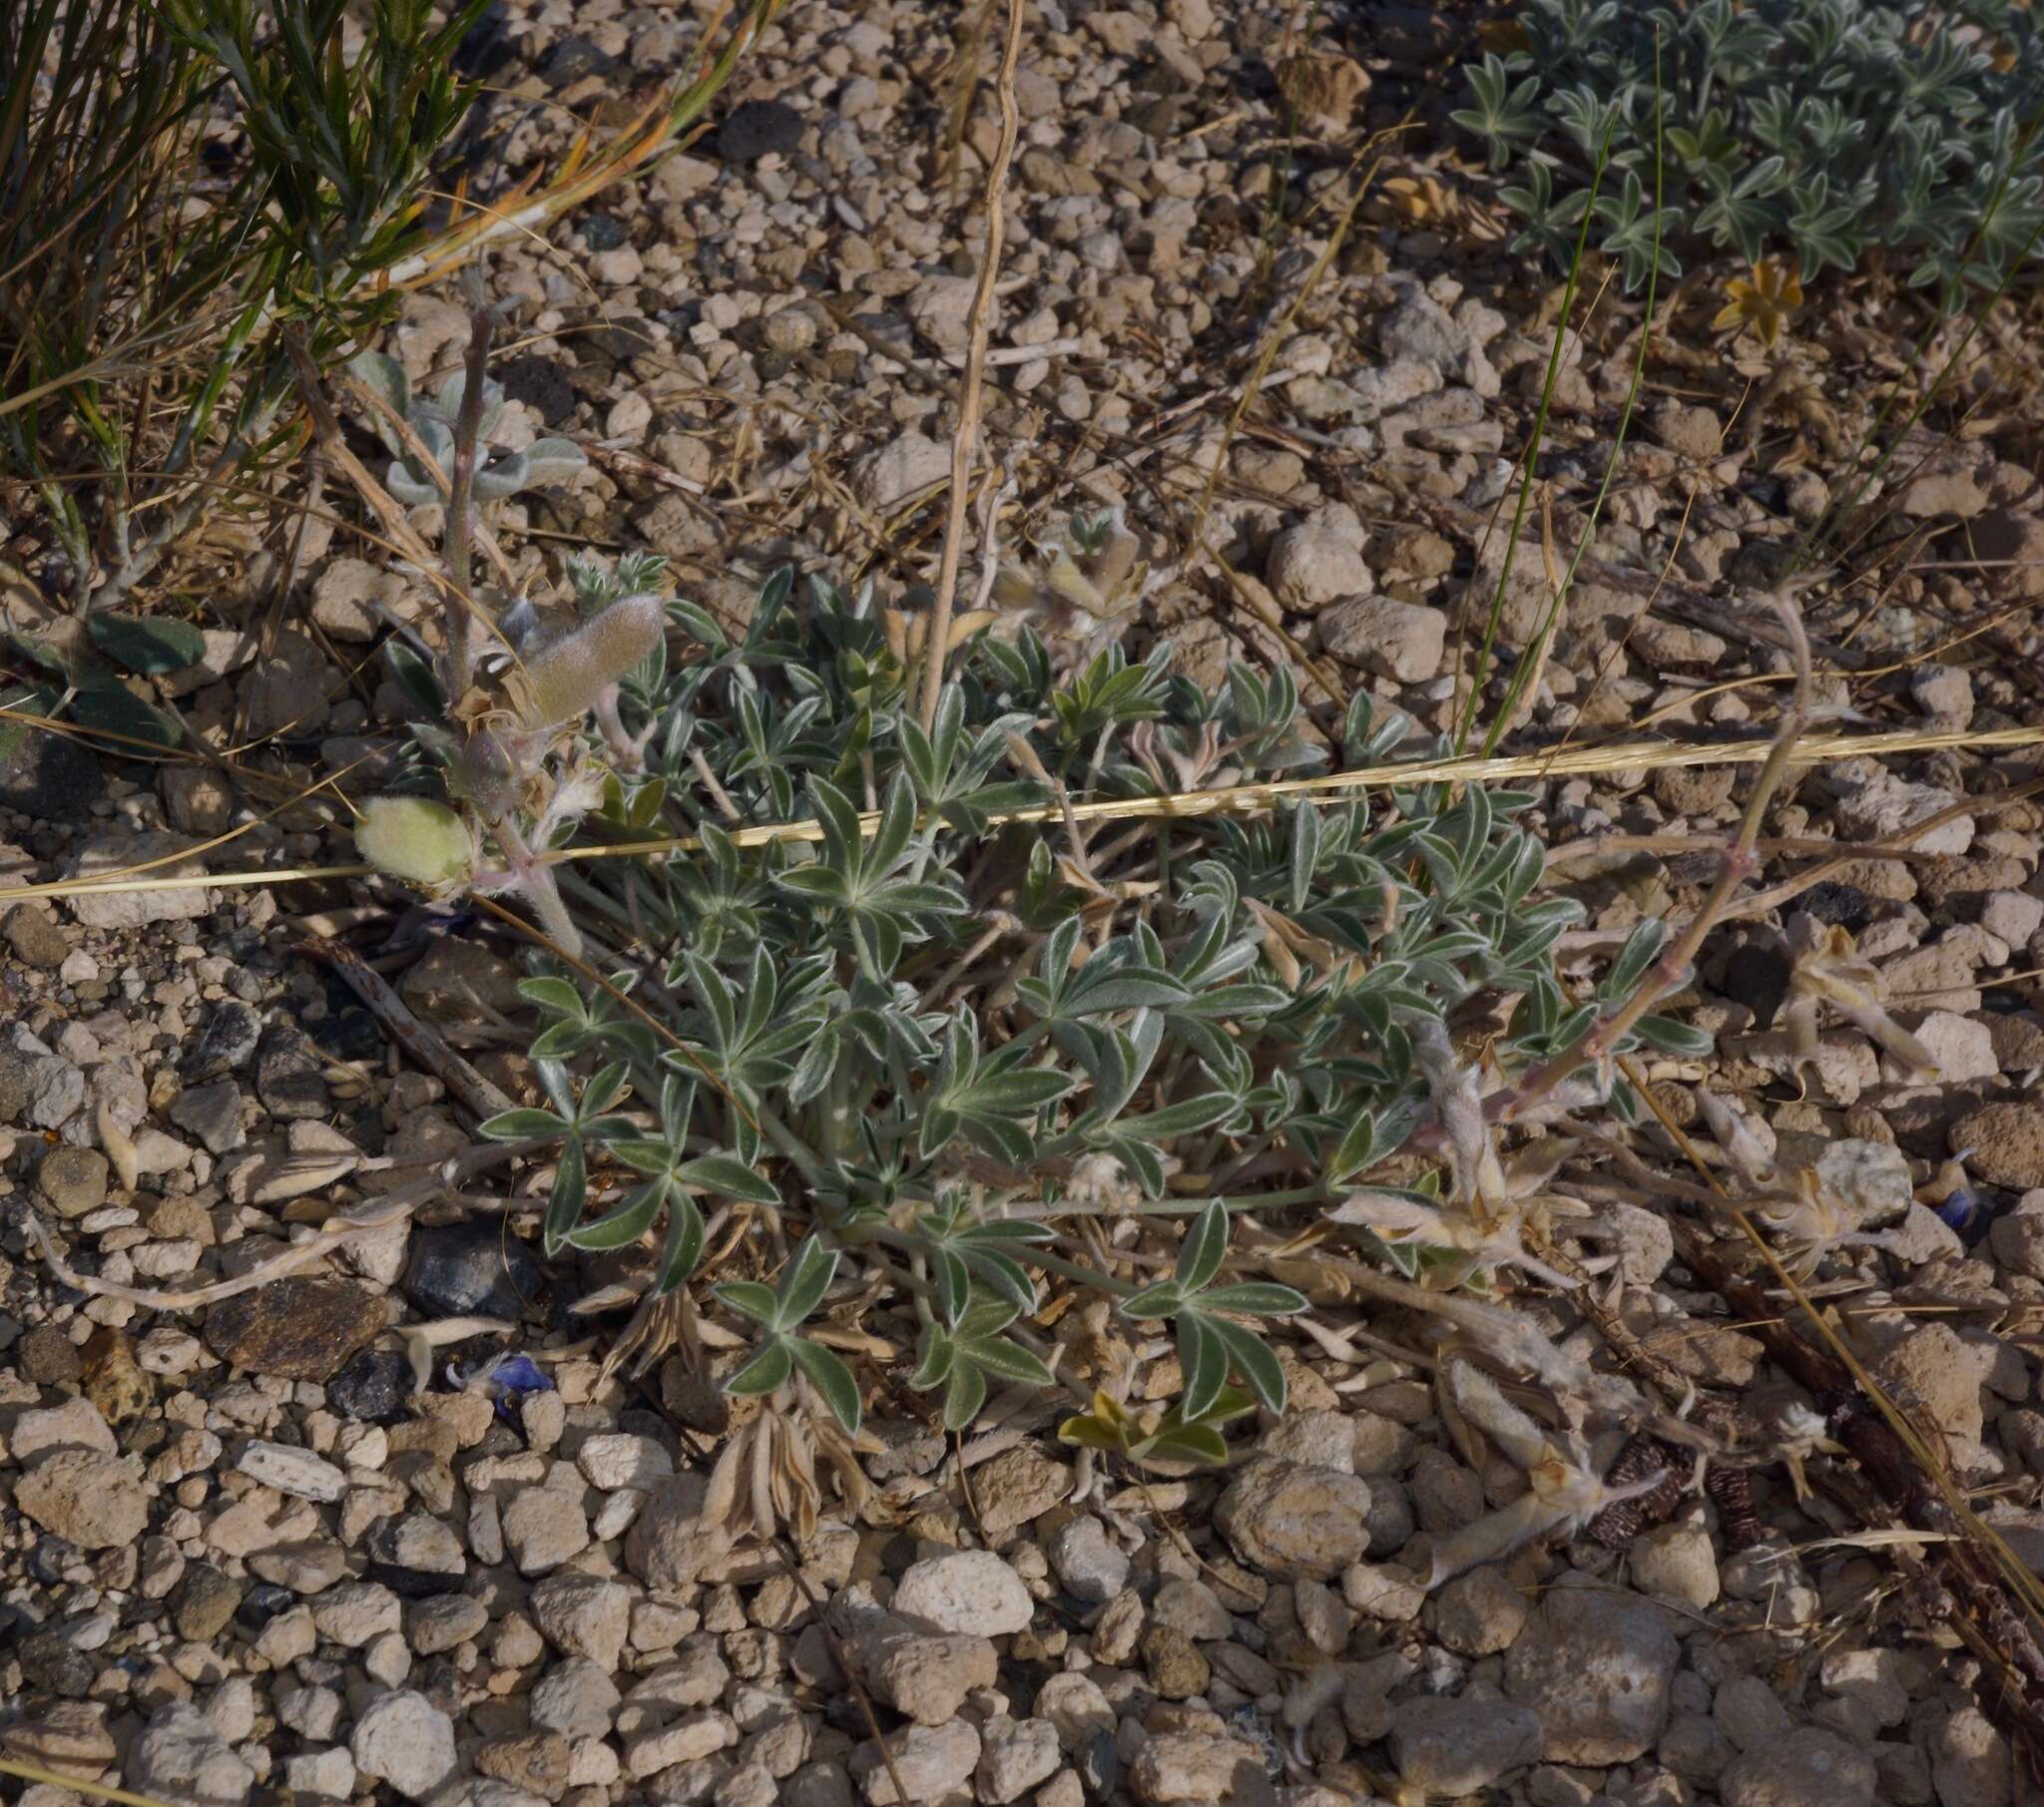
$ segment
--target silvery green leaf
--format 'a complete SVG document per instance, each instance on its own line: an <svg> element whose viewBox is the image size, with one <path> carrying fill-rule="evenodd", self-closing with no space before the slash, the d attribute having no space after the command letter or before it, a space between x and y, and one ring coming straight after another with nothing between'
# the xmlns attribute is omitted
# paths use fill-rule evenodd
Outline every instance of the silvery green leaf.
<svg viewBox="0 0 2044 1807"><path fill-rule="evenodd" d="M385 486L395 500L408 508L436 504L442 500L442 493L435 485L415 478L403 462L393 462L386 473Z"/></svg>
<svg viewBox="0 0 2044 1807"><path fill-rule="evenodd" d="M529 469L526 454L521 451L501 455L485 467L477 470L473 478L474 493L479 500L499 500L513 496L528 485Z"/></svg>
<svg viewBox="0 0 2044 1807"><path fill-rule="evenodd" d="M349 361L348 370L375 393L398 419L408 419L411 400L409 381L401 362L387 354L365 349ZM378 411L369 423L393 456L401 455L402 443L392 423Z"/></svg>
<svg viewBox="0 0 2044 1807"><path fill-rule="evenodd" d="M551 436L535 441L523 450L527 486L538 487L566 482L589 464L586 455L573 441Z"/></svg>
<svg viewBox="0 0 2044 1807"><path fill-rule="evenodd" d="M787 1338L776 1335L761 1347L758 1352L724 1383L726 1391L738 1396L764 1396L773 1393L788 1379L792 1369L792 1352Z"/></svg>
<svg viewBox="0 0 2044 1807"><path fill-rule="evenodd" d="M849 1369L836 1354L807 1339L794 1338L788 1344L795 1362L811 1385L815 1386L843 1430L851 1436L858 1432L861 1414L858 1387Z"/></svg>

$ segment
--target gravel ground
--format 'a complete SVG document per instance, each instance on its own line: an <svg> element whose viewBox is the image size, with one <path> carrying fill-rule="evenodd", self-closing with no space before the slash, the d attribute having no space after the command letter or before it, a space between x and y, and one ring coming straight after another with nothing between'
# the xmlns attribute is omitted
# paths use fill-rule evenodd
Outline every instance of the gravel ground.
<svg viewBox="0 0 2044 1807"><path fill-rule="evenodd" d="M403 900L364 883L224 889L195 856L189 888L14 905L0 922L0 1752L196 1807L291 1797L473 1807L944 1803L1494 1801L1635 1807L2000 1807L2016 1798L2009 1745L1976 1700L1982 1672L1851 1494L1834 1445L1755 1469L1750 1507L1691 1490L1625 1535L1537 1545L1425 1592L1426 1551L1524 1490L1523 1471L1452 1436L1425 1368L1354 1346L1290 1345L1291 1413L1230 1474L1093 1487L1039 1420L948 1447L916 1425L884 1425L865 1522L824 1521L796 1565L700 1535L708 1440L678 1357L640 1387L603 1378L569 1271L540 1263L527 1214L423 1217L207 1312L153 1313L54 1283L32 1225L103 1280L180 1287L240 1273L407 1158L467 1145L467 1121L300 942L365 932L406 1001L514 1097L529 1094L515 948L481 933L391 941ZM1289 7L1180 0L1086 9L1032 10L986 438L1017 486L1003 537L1017 548L1078 505L1121 504L1152 568L1129 645L1164 639L1203 682L1241 659L1291 664L1310 701L1364 686L1432 732L1452 724L1503 560L1500 522L1550 352L1553 277L1504 251L1497 201L1440 130L1459 25L1421 7L1357 5L1336 37L1288 37ZM685 591L728 613L786 561L909 594L933 573L994 111L982 103L947 168L949 6L793 4L704 140L489 268L513 308L503 443L572 434L593 468L504 517L513 565L550 583L575 543L664 551ZM2032 1567L2044 1556L2037 1302L2044 1299L2044 886L2034 748L1822 764L1784 792L1766 881L1796 869L1797 837L1865 844L1950 810L1905 858L1858 856L1781 916L1716 934L1679 1009L1720 1038L1709 1072L1784 1166L1851 1165L1858 1216L1815 1274L1874 1371L1939 1429L1975 1507ZM1846 463L1920 317L1875 286L1813 304L1773 358L1708 338L1716 297L1700 286L1663 324L1606 516L1509 745L1740 735L1769 716L1785 665L1746 604L1805 527L1851 489ZM424 597L314 522L292 624L264 639L231 523L220 530L222 619L180 707L237 765L133 766L39 735L0 767L0 882L61 879L168 855L252 821L212 871L351 859L349 834L313 799L257 822L316 770L389 756L402 703L365 656ZM1827 696L1871 729L1990 729L2038 722L2044 544L2033 367L2014 317L1965 350L1963 431L1934 414L1848 523L1851 548L1809 606ZM1696 905L1751 768L1638 764L1543 781L1533 821L1591 915L1565 957L1588 976L1641 916ZM471 62L498 90L473 158L484 191L684 67L695 29L677 10L587 3L497 8ZM1645 1211L1596 1288L1603 1310L1662 1364L1780 1430L1804 1405ZM1565 563L1616 431L1642 320L1612 295L1567 347L1542 465ZM1828 1028L1800 1081L1783 1027L1795 936L1847 928L1893 1011L1943 1068L1925 1085L1857 1028ZM1537 509L1505 590L1503 674L1525 655L1553 595ZM389 344L417 380L458 357L465 315L431 292L409 299ZM1330 257L1357 155L1412 107L1418 118ZM507 1347L538 1357L553 1386L510 1399L477 1372ZM1684 1127L1706 1063L1666 1061L1650 1075ZM1600 1350L1595 1328L1558 1309L1551 1328ZM1393 1346L1410 1326L1342 1307Z"/></svg>

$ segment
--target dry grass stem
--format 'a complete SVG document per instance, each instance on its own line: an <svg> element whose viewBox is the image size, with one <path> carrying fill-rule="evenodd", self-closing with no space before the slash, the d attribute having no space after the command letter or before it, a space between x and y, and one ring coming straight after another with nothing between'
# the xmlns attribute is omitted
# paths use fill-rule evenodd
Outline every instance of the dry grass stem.
<svg viewBox="0 0 2044 1807"><path fill-rule="evenodd" d="M1645 765L1650 768L1759 763L1770 757L1771 743L1648 741L1579 749L1560 759L1545 753L1408 762L1308 778L1190 790L1161 796L1069 804L1073 822L1190 818L1221 813L1260 813L1286 799L1338 801L1352 791L1437 782L1481 783L1565 773L1596 773ZM1898 732L1863 735L1804 735L1786 761L1791 768L1927 749L1991 750L2044 744L2044 724L1959 732ZM0 902L207 886L225 888L368 876L375 870L363 863L136 880L120 875L0 888ZM548 864L653 856L697 849L701 841L693 835L548 850L539 857ZM1740 917L1770 908L1870 850L1857 848L1731 908ZM814 819L735 827L730 838L740 847L822 839ZM2044 788L2042 779L1990 799L1969 798L1896 834L1900 846L1955 815L2018 800ZM1066 821L1067 805L1051 804L989 814L988 828ZM878 825L877 811L859 815L861 831L870 835ZM193 858L203 847L166 857Z"/></svg>

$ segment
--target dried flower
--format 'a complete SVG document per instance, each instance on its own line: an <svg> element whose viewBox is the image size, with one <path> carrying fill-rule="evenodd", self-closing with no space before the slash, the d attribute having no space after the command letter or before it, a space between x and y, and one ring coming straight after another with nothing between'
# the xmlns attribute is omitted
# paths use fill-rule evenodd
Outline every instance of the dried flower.
<svg viewBox="0 0 2044 1807"><path fill-rule="evenodd" d="M1529 1492L1520 1499L1442 1541L1434 1549L1433 1566L1426 1584L1430 1588L1471 1568L1499 1560L1559 1527L1580 1530L1612 1506L1653 1494L1664 1485L1665 1473L1661 1468L1619 1485L1606 1481L1589 1467L1587 1454L1573 1435L1556 1444L1530 1417L1507 1399L1494 1381L1466 1359L1452 1359L1444 1367L1450 1393L1465 1418L1494 1439L1502 1450L1528 1472Z"/></svg>
<svg viewBox="0 0 2044 1807"><path fill-rule="evenodd" d="M1840 925L1825 925L1800 912L1788 924L1788 938L1793 961L1786 1019L1791 1048L1798 1065L1816 1057L1819 1007L1828 1004L1904 1066L1924 1078L1935 1078L1940 1070L1935 1056L1918 1040L1894 1022L1880 1001L1881 978L1870 962L1858 955L1852 935Z"/></svg>

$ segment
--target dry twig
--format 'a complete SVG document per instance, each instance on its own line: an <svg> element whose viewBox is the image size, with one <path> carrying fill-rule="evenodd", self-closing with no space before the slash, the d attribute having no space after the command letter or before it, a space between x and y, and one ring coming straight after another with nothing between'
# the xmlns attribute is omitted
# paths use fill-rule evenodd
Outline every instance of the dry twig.
<svg viewBox="0 0 2044 1807"><path fill-rule="evenodd" d="M1675 935L1623 1005L1595 1022L1572 1043L1512 1087L1488 1101L1492 1121L1510 1122L1550 1095L1564 1078L1586 1064L1606 1064L1625 1036L1657 1002L1682 986L1710 929L1727 913L1740 886L1759 869L1756 848L1765 814L1793 760L1796 744L1809 725L1813 706L1809 649L1792 596L1783 591L1771 599L1793 650L1798 679L1791 703L1784 710L1735 838L1723 851L1718 879L1680 935Z"/></svg>
<svg viewBox="0 0 2044 1807"><path fill-rule="evenodd" d="M156 1312L193 1310L256 1289L326 1256L357 1236L409 1218L412 1213L475 1174L528 1152L540 1143L527 1141L485 1143L435 1162L425 1175L402 1186L341 1208L312 1236L293 1244L242 1274L205 1285L176 1290L140 1288L74 1271L61 1257L39 1217L30 1218L48 1270L63 1284L90 1295L111 1297Z"/></svg>
<svg viewBox="0 0 2044 1807"><path fill-rule="evenodd" d="M301 943L296 951L331 966L383 1026L390 1038L425 1070L440 1079L457 1103L480 1121L514 1109L516 1103L449 1046L442 1036L412 1013L392 989L347 943L314 940Z"/></svg>
<svg viewBox="0 0 2044 1807"><path fill-rule="evenodd" d="M1009 0L1007 26L996 85L1001 117L1000 138L985 190L986 235L970 316L967 361L952 447L949 504L930 633L926 644L921 719L926 732L933 725L941 692L961 559L966 535L971 468L978 441L982 383L1004 226L1003 211L1007 174L1020 127L1014 84L1023 20L1023 0Z"/></svg>

